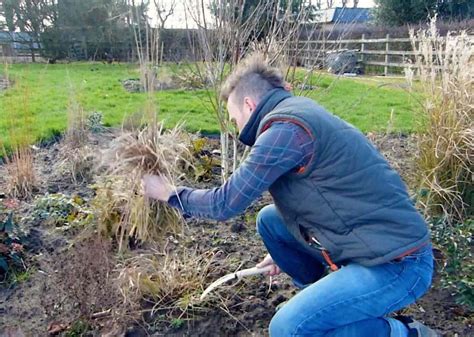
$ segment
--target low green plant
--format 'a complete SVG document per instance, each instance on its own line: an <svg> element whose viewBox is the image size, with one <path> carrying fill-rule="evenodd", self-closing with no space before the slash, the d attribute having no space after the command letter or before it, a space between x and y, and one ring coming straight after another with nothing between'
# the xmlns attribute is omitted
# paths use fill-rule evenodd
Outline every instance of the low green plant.
<svg viewBox="0 0 474 337"><path fill-rule="evenodd" d="M432 238L437 248L443 253L444 261L441 271L442 275L441 282L442 287L451 291L457 295L456 298L459 303L467 305L474 309L474 265L472 251L472 234L474 230L474 220L468 220L462 223L450 224L446 218L438 218L431 222Z"/></svg>
<svg viewBox="0 0 474 337"><path fill-rule="evenodd" d="M80 320L76 320L71 326L65 334L65 337L79 337L83 336L90 331L91 328L87 322Z"/></svg>
<svg viewBox="0 0 474 337"><path fill-rule="evenodd" d="M192 140L190 150L191 154L194 159L193 164L189 171L192 179L196 181L202 181L206 182L211 181L214 175L214 169L219 170L221 164L219 159L213 156L210 150L211 148L208 139L203 137L199 137Z"/></svg>
<svg viewBox="0 0 474 337"><path fill-rule="evenodd" d="M186 321L180 318L176 318L171 320L170 324L173 329L178 329L184 326L185 322Z"/></svg>
<svg viewBox="0 0 474 337"><path fill-rule="evenodd" d="M88 113L86 124L88 129L93 133L99 133L103 131L104 129L103 114L100 112L95 111L89 114Z"/></svg>
<svg viewBox="0 0 474 337"><path fill-rule="evenodd" d="M91 222L94 217L92 210L88 208L84 201L81 197L77 196L70 197L60 193L58 194L48 194L38 197L34 201L33 212L26 219L31 221L40 222L48 226L53 226L58 228L67 229L73 227L83 226Z"/></svg>
<svg viewBox="0 0 474 337"><path fill-rule="evenodd" d="M0 214L0 278L2 282L7 280L9 277L17 272L22 272L26 270L26 266L24 260L24 254L23 256L24 248L22 242L23 235L14 220L13 213L11 210L8 214Z"/></svg>

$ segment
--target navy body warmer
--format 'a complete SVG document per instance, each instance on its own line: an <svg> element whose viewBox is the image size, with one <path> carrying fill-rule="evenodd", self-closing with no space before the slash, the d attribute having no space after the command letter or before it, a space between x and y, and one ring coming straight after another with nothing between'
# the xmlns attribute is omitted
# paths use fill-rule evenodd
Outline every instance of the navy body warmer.
<svg viewBox="0 0 474 337"><path fill-rule="evenodd" d="M368 266L384 263L405 255L429 242L429 232L425 222L413 205L401 178L360 131L327 111L310 99L292 96L283 90L274 90L268 94L259 105L258 116L250 120L243 132L244 137L255 139L275 121L287 121L301 125L311 136L314 143L314 154L309 164L297 171L287 173L274 182L269 190L290 232L307 247L312 254L329 254L330 258L337 264L353 262Z"/></svg>

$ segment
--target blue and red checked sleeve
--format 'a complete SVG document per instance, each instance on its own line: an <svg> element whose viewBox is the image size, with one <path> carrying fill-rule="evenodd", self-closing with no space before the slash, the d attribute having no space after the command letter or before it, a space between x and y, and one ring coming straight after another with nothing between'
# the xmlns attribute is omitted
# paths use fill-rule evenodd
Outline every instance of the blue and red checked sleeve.
<svg viewBox="0 0 474 337"><path fill-rule="evenodd" d="M248 157L232 175L228 181L218 188L208 189L194 189L187 187L179 187L176 194L171 196L168 203L172 206L180 209L185 216L222 220L228 219L241 213L282 175L307 163L311 157L313 149L311 137L304 129L297 125L289 122L275 122L263 133L257 139Z"/></svg>

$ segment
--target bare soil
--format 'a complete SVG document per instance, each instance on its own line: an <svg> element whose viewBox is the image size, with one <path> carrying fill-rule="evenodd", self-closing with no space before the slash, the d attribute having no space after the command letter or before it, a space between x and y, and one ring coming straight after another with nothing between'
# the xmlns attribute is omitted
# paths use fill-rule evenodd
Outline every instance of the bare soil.
<svg viewBox="0 0 474 337"><path fill-rule="evenodd" d="M217 299L204 306L189 310L180 317L172 319L165 309L152 314L145 310L143 315L124 317L118 321L109 315L107 309L120 307L122 299L114 282L116 266L119 261L111 241L98 239L90 235L83 239L83 232L73 229L52 227L43 221L32 219L21 221L32 212L32 200L21 201L15 211L18 221L27 235L26 247L28 274L24 281L12 285L2 284L0 290L0 336L45 336L52 335L47 331L59 330L55 335L68 336L267 336L267 328L277 305L293 296L296 290L287 276L281 275L270 280L263 277L256 277L242 281L237 285L218 289L213 296ZM272 200L266 193L242 215L230 221L220 222L189 219L184 234L168 238L174 248L186 247L199 253L218 249L222 256L232 259L231 268L254 266L265 254L265 250L255 230L255 220L257 212ZM458 305L449 292L439 287L439 277L437 275L430 292L405 312L441 331L444 336L474 336L474 314L468 308ZM60 162L62 149L60 143L52 143L35 150L35 167L38 173L38 195L58 192L70 196L78 195L87 203L94 197L93 180L77 184L72 182L61 168ZM368 136L388 159L393 167L399 171L407 182L413 181L414 175L412 162L416 140L413 136L368 134ZM91 137L91 146L96 152L104 147L114 137L113 133L105 133ZM0 192L5 189L5 168L0 165ZM211 182L199 183L200 187L217 186L219 181L216 175ZM80 320L89 322L89 332L81 332ZM217 141L211 140L213 148L218 148ZM143 302L142 309L149 309L150 305ZM223 275L236 269L222 271ZM6 196L0 193L0 201Z"/></svg>

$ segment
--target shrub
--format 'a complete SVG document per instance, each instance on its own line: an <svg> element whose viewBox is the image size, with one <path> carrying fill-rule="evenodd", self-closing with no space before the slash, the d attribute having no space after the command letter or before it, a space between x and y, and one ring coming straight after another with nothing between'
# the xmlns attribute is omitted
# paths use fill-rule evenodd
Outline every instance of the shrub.
<svg viewBox="0 0 474 337"><path fill-rule="evenodd" d="M457 302L467 305L474 309L474 268L473 257L471 249L472 243L472 235L474 228L474 220L468 220L463 223L450 224L443 218L439 218L431 223L432 237L444 255L444 262L441 271L442 273L441 286L454 292L457 296Z"/></svg>

